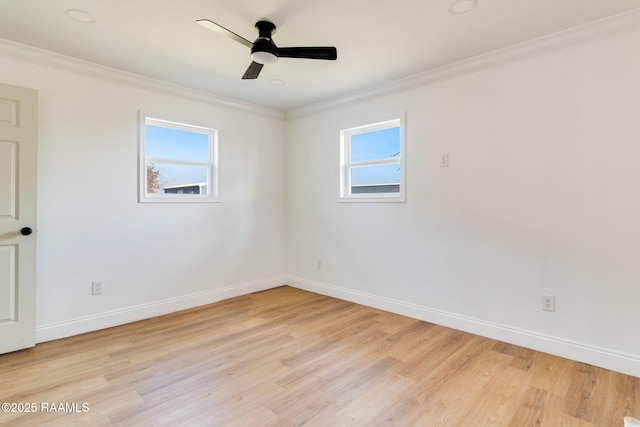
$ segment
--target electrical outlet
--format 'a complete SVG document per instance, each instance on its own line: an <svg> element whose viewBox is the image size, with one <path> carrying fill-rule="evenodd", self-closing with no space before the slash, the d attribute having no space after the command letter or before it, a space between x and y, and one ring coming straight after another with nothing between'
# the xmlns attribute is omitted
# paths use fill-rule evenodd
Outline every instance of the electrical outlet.
<svg viewBox="0 0 640 427"><path fill-rule="evenodd" d="M319 259L318 261L317 259L317 268L318 270L322 270L323 268L323 261Z"/></svg>
<svg viewBox="0 0 640 427"><path fill-rule="evenodd" d="M546 311L555 312L556 310L556 297L552 295L543 295L543 310Z"/></svg>
<svg viewBox="0 0 640 427"><path fill-rule="evenodd" d="M441 154L440 157L440 167L448 167L449 165L449 154Z"/></svg>
<svg viewBox="0 0 640 427"><path fill-rule="evenodd" d="M102 293L102 281L93 281L92 284L92 295L101 295Z"/></svg>

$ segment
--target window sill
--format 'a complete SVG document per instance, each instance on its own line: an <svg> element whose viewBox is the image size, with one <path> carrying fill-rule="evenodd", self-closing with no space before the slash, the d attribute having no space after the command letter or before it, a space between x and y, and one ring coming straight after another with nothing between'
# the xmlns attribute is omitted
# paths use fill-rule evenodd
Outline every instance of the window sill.
<svg viewBox="0 0 640 427"><path fill-rule="evenodd" d="M342 197L337 200L338 203L402 203L406 201L404 195L400 195L396 197L383 196L381 197L374 197L370 196L366 197Z"/></svg>
<svg viewBox="0 0 640 427"><path fill-rule="evenodd" d="M139 200L140 203L219 203L222 201L218 198L210 197L203 197L199 198L195 197L185 197L176 196L172 197L144 197Z"/></svg>

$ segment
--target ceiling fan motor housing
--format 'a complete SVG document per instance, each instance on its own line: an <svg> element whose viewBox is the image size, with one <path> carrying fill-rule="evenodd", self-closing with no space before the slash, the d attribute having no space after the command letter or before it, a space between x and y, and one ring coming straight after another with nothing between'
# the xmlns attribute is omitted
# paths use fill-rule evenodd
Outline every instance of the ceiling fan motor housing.
<svg viewBox="0 0 640 427"><path fill-rule="evenodd" d="M257 29L259 34L258 38L254 41L253 47L251 49L251 56L254 61L263 64L267 64L276 62L278 58L277 47L270 37L275 33L276 27L273 23L266 21L258 21L255 26Z"/></svg>
<svg viewBox="0 0 640 427"><path fill-rule="evenodd" d="M272 64L278 60L278 48L271 38L271 37L276 31L276 26L272 23L268 21L259 21L255 23L258 30L258 38L253 42L253 46L251 49L251 59L260 64Z"/></svg>

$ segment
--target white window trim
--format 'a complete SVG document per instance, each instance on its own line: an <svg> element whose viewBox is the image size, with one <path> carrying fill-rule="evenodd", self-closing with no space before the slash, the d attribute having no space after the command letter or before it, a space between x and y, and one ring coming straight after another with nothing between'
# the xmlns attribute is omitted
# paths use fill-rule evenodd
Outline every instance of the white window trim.
<svg viewBox="0 0 640 427"><path fill-rule="evenodd" d="M218 194L218 130L209 127L189 124L185 121L180 122L160 114L151 113L140 111L139 116L139 139L138 143L139 163L139 202L144 203L205 203L220 202ZM209 162L204 162L146 156L145 131L146 124L167 127L180 130L201 132L208 135L209 149ZM146 166L148 161L157 164L169 164L191 166L198 166L207 168L208 188L208 194L204 195L200 194L147 194L147 188Z"/></svg>
<svg viewBox="0 0 640 427"><path fill-rule="evenodd" d="M338 202L405 202L406 187L405 172L405 159L406 155L405 148L405 114L402 113L383 120L369 122L369 124L362 124L355 126L349 127L340 131L340 189ZM352 135L395 127L399 125L400 131L400 157L380 158L371 160L351 162L350 158L351 150L350 143L350 139ZM355 194L351 193L351 169L355 167L381 165L398 164L400 167L400 191L397 193L365 193Z"/></svg>

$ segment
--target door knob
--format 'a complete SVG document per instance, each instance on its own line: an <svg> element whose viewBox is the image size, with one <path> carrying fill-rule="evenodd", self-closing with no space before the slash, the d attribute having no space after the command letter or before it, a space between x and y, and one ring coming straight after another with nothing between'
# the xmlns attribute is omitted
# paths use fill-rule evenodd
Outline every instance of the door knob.
<svg viewBox="0 0 640 427"><path fill-rule="evenodd" d="M33 231L32 228L28 227L25 227L20 230L21 234L27 236L31 234L32 234Z"/></svg>

